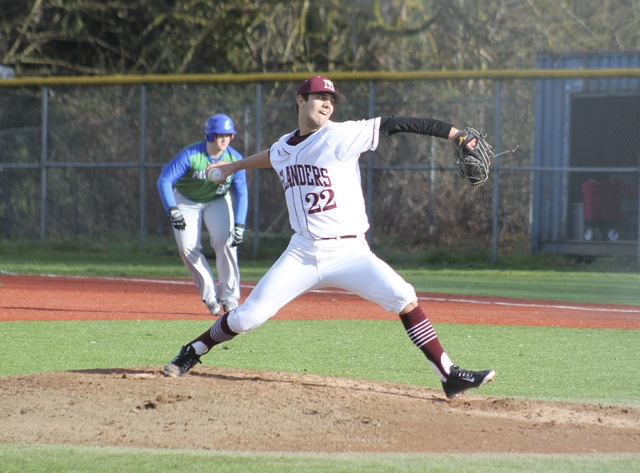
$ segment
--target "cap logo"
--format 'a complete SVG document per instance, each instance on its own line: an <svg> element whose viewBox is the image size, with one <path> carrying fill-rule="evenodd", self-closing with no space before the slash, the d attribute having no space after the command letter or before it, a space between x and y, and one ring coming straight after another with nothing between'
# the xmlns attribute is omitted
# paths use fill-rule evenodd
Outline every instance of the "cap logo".
<svg viewBox="0 0 640 473"><path fill-rule="evenodd" d="M327 79L323 79L324 85L325 88L335 92L335 89L333 84L331 80Z"/></svg>
<svg viewBox="0 0 640 473"><path fill-rule="evenodd" d="M226 130L230 130L232 129L231 120L227 119L224 123L224 129Z"/></svg>

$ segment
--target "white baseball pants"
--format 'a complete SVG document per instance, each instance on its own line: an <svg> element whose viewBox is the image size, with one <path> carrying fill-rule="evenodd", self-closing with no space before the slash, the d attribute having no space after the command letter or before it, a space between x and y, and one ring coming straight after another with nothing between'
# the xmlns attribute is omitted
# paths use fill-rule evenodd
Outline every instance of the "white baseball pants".
<svg viewBox="0 0 640 473"><path fill-rule="evenodd" d="M178 208L185 218L186 228L182 231L174 229L174 234L180 255L203 300L207 305L216 301L218 294L220 302L237 304L240 297L240 279L236 248L231 248L226 244L234 224L232 202L229 194L205 203L191 201L174 189L174 194ZM210 236L210 243L216 255L216 266L218 279L219 295L216 286L216 282L209 264L202 252L201 240L203 223Z"/></svg>
<svg viewBox="0 0 640 473"><path fill-rule="evenodd" d="M272 317L284 306L295 298L308 291L325 287L334 287L347 290L379 305L388 311L399 313L409 304L418 300L414 288L388 265L371 252L363 235L350 239L314 240L295 234L292 238L286 250L259 282L243 304L229 314L227 321L231 330L237 333L243 333L254 329Z"/></svg>

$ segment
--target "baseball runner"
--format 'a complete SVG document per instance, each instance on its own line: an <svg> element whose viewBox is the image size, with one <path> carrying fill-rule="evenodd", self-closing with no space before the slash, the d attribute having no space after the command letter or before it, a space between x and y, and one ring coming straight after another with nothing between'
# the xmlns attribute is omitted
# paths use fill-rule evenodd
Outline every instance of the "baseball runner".
<svg viewBox="0 0 640 473"><path fill-rule="evenodd" d="M494 379L494 370L474 371L464 370L455 365L444 350L430 321L418 304L415 289L384 262L372 253L364 236L369 227L362 190L358 158L364 152L376 149L380 140L401 132L435 136L452 141L460 131L450 124L430 118L391 116L356 121L330 122L335 103L346 101L327 77L315 76L304 81L297 90L298 129L281 137L272 147L246 159L216 166L222 173L221 180L241 169L273 168L279 177L283 187L293 235L287 248L241 305L220 317L211 328L181 348L177 356L164 367L164 375L174 377L181 376L200 361L200 357L217 345L231 340L238 335L255 329L272 317L286 304L307 291L328 287L342 288L378 304L387 310L398 314L411 341L422 351L440 379L447 399L453 398L470 388L476 388ZM476 141L466 144L471 149Z"/></svg>
<svg viewBox="0 0 640 473"><path fill-rule="evenodd" d="M160 197L165 210L170 217L179 253L211 315L219 315L223 309L226 313L236 307L240 297L240 279L236 247L243 241L244 229L248 206L248 195L245 171L240 169L226 176L224 180L216 183L206 179L205 169L212 163L229 162L240 162L243 156L229 145L236 133L232 119L226 115L216 114L207 119L204 130L205 140L190 145L180 151L162 170L157 182ZM218 290L210 267L202 252L201 237L203 222L210 235L210 243L215 252L219 286Z"/></svg>

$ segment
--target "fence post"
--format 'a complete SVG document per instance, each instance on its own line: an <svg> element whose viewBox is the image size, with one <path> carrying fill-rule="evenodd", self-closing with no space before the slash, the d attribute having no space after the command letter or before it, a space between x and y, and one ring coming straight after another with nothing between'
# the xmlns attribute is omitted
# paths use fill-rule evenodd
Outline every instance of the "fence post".
<svg viewBox="0 0 640 473"><path fill-rule="evenodd" d="M373 239L373 214L372 210L373 188L373 177L374 151L368 151L366 165L367 170L366 189L366 202L365 206L370 226L366 236L367 241L371 246ZM369 81L369 99L368 112L369 118L374 118L375 114L375 106L376 86L374 81Z"/></svg>
<svg viewBox="0 0 640 473"><path fill-rule="evenodd" d="M142 83L140 86L140 142L139 146L140 172L139 178L140 192L140 200L139 204L140 210L140 236L139 245L144 246L146 242L147 229L146 220L146 118L147 114L146 99L146 86Z"/></svg>
<svg viewBox="0 0 640 473"><path fill-rule="evenodd" d="M41 88L41 144L41 198L40 207L41 211L40 220L40 242L43 243L46 239L46 217L47 211L46 206L47 184L47 167L48 141L47 137L48 133L48 87L45 86Z"/></svg>
<svg viewBox="0 0 640 473"><path fill-rule="evenodd" d="M498 262L499 220L500 198L500 157L495 157L493 165L493 210L492 233L492 263L495 264ZM493 147L495 154L499 154L501 145L501 112L502 108L501 99L501 94L502 84L501 80L496 80L494 87L495 102L494 143Z"/></svg>
<svg viewBox="0 0 640 473"><path fill-rule="evenodd" d="M637 214L638 212L637 219L637 240L636 259L636 263L640 263L640 168L639 166L638 173L638 207Z"/></svg>
<svg viewBox="0 0 640 473"><path fill-rule="evenodd" d="M254 178L253 183L253 196L252 196L254 215L253 216L253 250L255 254L259 248L260 231L259 233L260 211L260 170L257 168L253 174ZM256 85L255 95L256 111L256 124L255 137L256 135L255 152L257 153L262 150L262 94L262 85L259 81Z"/></svg>

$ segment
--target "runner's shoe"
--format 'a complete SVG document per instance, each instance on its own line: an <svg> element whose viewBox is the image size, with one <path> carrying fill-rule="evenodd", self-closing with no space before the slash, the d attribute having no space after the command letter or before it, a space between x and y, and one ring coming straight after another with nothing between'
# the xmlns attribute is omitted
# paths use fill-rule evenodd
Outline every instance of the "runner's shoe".
<svg viewBox="0 0 640 473"><path fill-rule="evenodd" d="M187 345L182 347L178 355L165 366L163 372L165 376L172 377L178 377L184 374L192 368L196 364L200 363L200 356L196 354L195 350L192 345Z"/></svg>
<svg viewBox="0 0 640 473"><path fill-rule="evenodd" d="M446 381L442 383L445 394L448 399L452 399L458 396L468 389L477 388L493 380L496 374L494 370L476 371L470 371L464 370L456 366L453 366L448 376Z"/></svg>
<svg viewBox="0 0 640 473"><path fill-rule="evenodd" d="M217 316L221 314L222 308L220 304L216 301L207 304L207 308L209 309L210 313L213 316Z"/></svg>
<svg viewBox="0 0 640 473"><path fill-rule="evenodd" d="M238 302L233 300L222 301L222 308L224 313L227 313L234 309L238 307Z"/></svg>

